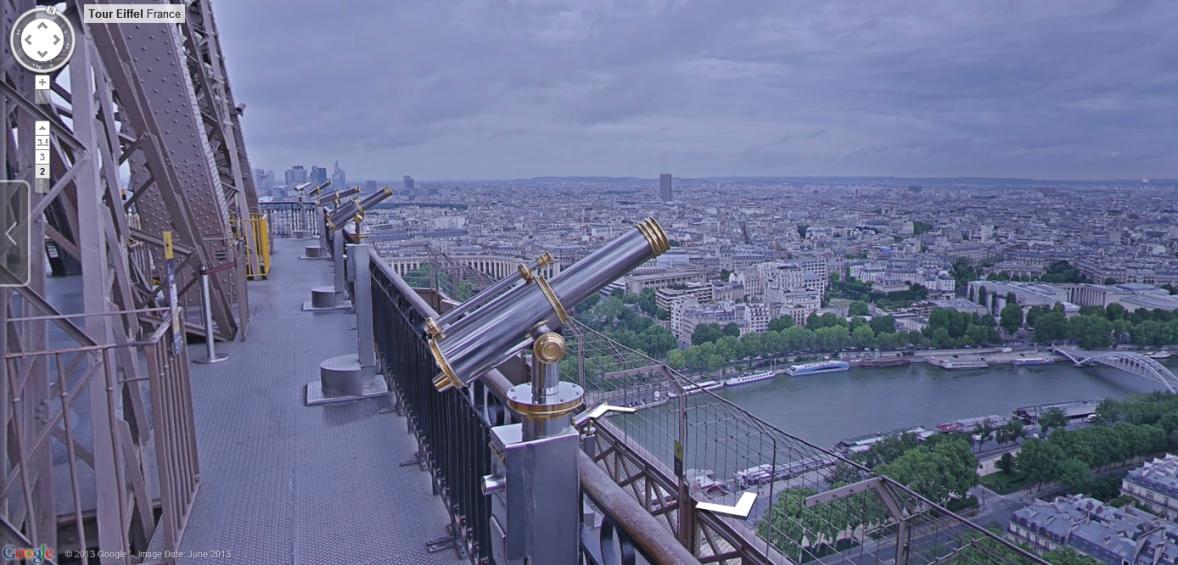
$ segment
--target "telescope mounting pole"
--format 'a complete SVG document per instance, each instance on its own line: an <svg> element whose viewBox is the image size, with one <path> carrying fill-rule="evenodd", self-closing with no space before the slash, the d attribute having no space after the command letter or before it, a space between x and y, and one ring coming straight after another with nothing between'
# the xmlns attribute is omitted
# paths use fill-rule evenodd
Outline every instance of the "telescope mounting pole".
<svg viewBox="0 0 1178 565"><path fill-rule="evenodd" d="M571 415L583 402L583 389L577 385L559 380L560 364L568 347L563 337L543 323L533 328L531 382L518 385L508 391L508 404L524 422L492 428L492 474L484 477L482 488L484 493L492 496L492 551L496 563L520 564L529 563L572 563L578 560L580 523L580 489L576 454L580 447L580 436L571 423Z"/></svg>

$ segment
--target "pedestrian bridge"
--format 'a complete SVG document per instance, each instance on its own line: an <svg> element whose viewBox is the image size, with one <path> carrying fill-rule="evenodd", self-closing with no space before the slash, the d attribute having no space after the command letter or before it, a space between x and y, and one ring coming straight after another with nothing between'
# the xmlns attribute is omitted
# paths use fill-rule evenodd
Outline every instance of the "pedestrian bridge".
<svg viewBox="0 0 1178 565"><path fill-rule="evenodd" d="M1091 352L1071 347L1053 347L1054 352L1067 358L1078 366L1090 366L1094 364L1098 364L1118 369L1140 377L1148 378L1164 386L1169 393L1178 392L1178 377L1166 367L1157 361L1143 354L1125 351Z"/></svg>

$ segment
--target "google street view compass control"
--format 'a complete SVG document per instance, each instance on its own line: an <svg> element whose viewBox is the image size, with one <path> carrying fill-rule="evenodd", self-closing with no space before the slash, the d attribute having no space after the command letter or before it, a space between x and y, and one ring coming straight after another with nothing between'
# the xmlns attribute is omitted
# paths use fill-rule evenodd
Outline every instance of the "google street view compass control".
<svg viewBox="0 0 1178 565"><path fill-rule="evenodd" d="M74 51L76 37L71 23L61 14L49 7L37 7L22 14L13 25L10 38L11 50L17 62L23 67L35 73L49 73L64 67L68 62Z"/></svg>

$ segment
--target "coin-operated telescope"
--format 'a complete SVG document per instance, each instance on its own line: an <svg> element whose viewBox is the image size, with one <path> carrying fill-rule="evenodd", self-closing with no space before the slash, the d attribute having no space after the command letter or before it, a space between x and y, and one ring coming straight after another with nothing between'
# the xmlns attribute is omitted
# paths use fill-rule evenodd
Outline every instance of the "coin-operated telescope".
<svg viewBox="0 0 1178 565"><path fill-rule="evenodd" d="M294 189L301 202L305 192L308 191L312 184L311 182L304 182L296 185Z"/></svg>
<svg viewBox="0 0 1178 565"><path fill-rule="evenodd" d="M430 336L436 337L441 335L440 327L450 325L475 309L503 295L505 291L520 284L528 284L534 282L535 274L555 262L549 252L545 252L529 265L520 264L517 270L518 274L505 277L494 283L447 312L435 320L431 318L426 321L426 329Z"/></svg>
<svg viewBox="0 0 1178 565"><path fill-rule="evenodd" d="M392 189L387 186L363 198L355 198L340 206L329 215L326 221L328 230L333 232L343 227L348 220L357 220L357 229L365 212L394 194Z"/></svg>
<svg viewBox="0 0 1178 565"><path fill-rule="evenodd" d="M322 218L321 234L324 240L324 247L330 250L334 268L334 286L312 287L312 301L304 304L304 310L314 311L340 308L349 306L340 304L339 300L347 294L347 287L345 263L346 237L341 231L349 220L355 223L354 242L359 243L361 236L361 225L366 211L391 196L393 192L391 188L386 187L363 198L355 198L340 205L330 212L325 212Z"/></svg>
<svg viewBox="0 0 1178 565"><path fill-rule="evenodd" d="M532 344L534 328L542 324L555 331L568 321L567 310L643 263L669 249L669 242L663 230L652 217L638 224L635 228L562 271L550 281L533 273L521 275L528 281L500 297L467 311L457 319L446 316L427 323L430 348L440 372L433 382L438 391L463 387Z"/></svg>
<svg viewBox="0 0 1178 565"><path fill-rule="evenodd" d="M331 185L331 180L325 180L325 181L316 186L308 191L307 194L308 197L317 199L319 194L326 188Z"/></svg>
<svg viewBox="0 0 1178 565"><path fill-rule="evenodd" d="M507 403L523 422L491 428L491 474L482 477L481 491L490 497L494 528L491 535L491 551L496 563L568 563L577 561L581 512L576 453L580 448L580 435L571 424L571 414L581 406L584 391L574 383L560 381L560 364L568 348L559 330L570 322L568 310L621 276L669 249L669 240L657 222L651 217L548 280L542 273L550 260L546 253L530 265L520 265L519 273L502 279L457 308L426 323L423 329L439 373L432 383L440 391L465 387L508 359L530 348L531 382L512 387L507 393Z"/></svg>
<svg viewBox="0 0 1178 565"><path fill-rule="evenodd" d="M303 239L307 237L308 227L308 218L302 212L304 209L304 200L305 194L314 184L310 182L304 182L295 186L294 190L297 196L298 208L298 213L295 217L291 230L291 236L295 239Z"/></svg>
<svg viewBox="0 0 1178 565"><path fill-rule="evenodd" d="M343 203L343 199L356 194L360 192L360 186L355 186L342 190L338 190L328 193L319 195L317 203L321 207L325 207L329 204L337 208Z"/></svg>

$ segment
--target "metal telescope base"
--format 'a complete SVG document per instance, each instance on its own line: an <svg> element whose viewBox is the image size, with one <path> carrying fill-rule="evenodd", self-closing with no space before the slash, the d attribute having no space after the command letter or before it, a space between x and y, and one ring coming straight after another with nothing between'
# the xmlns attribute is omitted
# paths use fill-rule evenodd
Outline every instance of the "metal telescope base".
<svg viewBox="0 0 1178 565"><path fill-rule="evenodd" d="M320 380L307 383L305 390L305 405L310 406L364 399L388 394L388 388L383 376L361 366L358 354L352 353L329 358L320 363Z"/></svg>
<svg viewBox="0 0 1178 565"><path fill-rule="evenodd" d="M345 299L341 299L334 286L319 286L311 289L311 300L303 303L301 311L316 312L346 311L352 308L352 301Z"/></svg>
<svg viewBox="0 0 1178 565"><path fill-rule="evenodd" d="M207 357L203 358L193 359L193 362L199 364L213 364L228 360L230 356L224 355L219 354L212 357Z"/></svg>
<svg viewBox="0 0 1178 565"><path fill-rule="evenodd" d="M330 260L331 257L319 243L312 245L308 245L304 247L304 254L299 258L302 260Z"/></svg>

